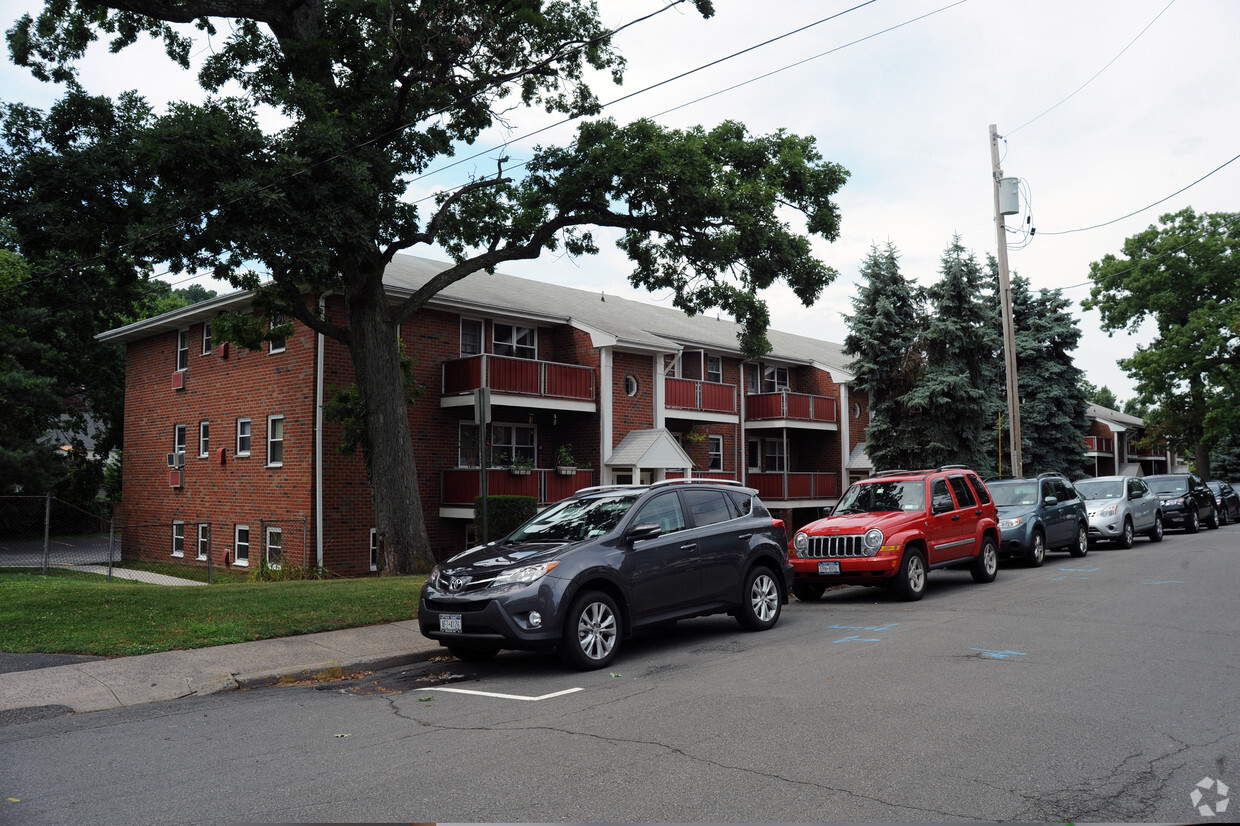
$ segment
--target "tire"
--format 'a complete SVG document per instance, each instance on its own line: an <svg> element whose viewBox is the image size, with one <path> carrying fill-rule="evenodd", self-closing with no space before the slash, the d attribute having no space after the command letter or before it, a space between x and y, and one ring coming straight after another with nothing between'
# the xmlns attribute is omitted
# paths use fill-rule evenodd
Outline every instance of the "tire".
<svg viewBox="0 0 1240 826"><path fill-rule="evenodd" d="M561 647L561 656L566 664L579 670L594 670L608 666L616 655L620 642L621 617L615 601L607 594L597 591L588 591L579 595L572 603L566 618Z"/></svg>
<svg viewBox="0 0 1240 826"><path fill-rule="evenodd" d="M1155 521L1154 526L1147 535L1151 542L1161 542L1163 537L1164 527L1161 512L1157 512L1155 516Z"/></svg>
<svg viewBox="0 0 1240 826"><path fill-rule="evenodd" d="M917 601L923 597L926 585L927 571L924 559L919 551L913 549L905 550L899 569L892 582L892 588L900 598L906 601Z"/></svg>
<svg viewBox="0 0 1240 826"><path fill-rule="evenodd" d="M737 615L738 623L747 631L764 631L773 627L777 622L781 613L782 597L779 584L771 570L763 565L757 565L748 573L742 593L742 603Z"/></svg>
<svg viewBox="0 0 1240 826"><path fill-rule="evenodd" d="M462 661L469 662L477 662L489 660L497 654L499 649L491 646L478 646L456 643L446 644L447 649L451 655Z"/></svg>
<svg viewBox="0 0 1240 826"><path fill-rule="evenodd" d="M1068 549L1072 557L1083 557L1087 555L1089 549L1088 542L1088 532L1087 527L1083 524L1078 524L1076 540L1075 544Z"/></svg>
<svg viewBox="0 0 1240 826"><path fill-rule="evenodd" d="M974 582L983 583L993 582L997 576L998 564L998 553L994 540L989 537L984 537L980 551L970 568L970 572Z"/></svg>
<svg viewBox="0 0 1240 826"><path fill-rule="evenodd" d="M1029 567L1041 567L1045 560L1046 553L1045 538L1041 530L1034 530L1033 539L1030 550L1025 559L1025 564Z"/></svg>
<svg viewBox="0 0 1240 826"><path fill-rule="evenodd" d="M1126 549L1132 548L1135 541L1135 533L1133 524L1131 519L1126 517L1124 521L1121 536L1118 541L1120 547Z"/></svg>
<svg viewBox="0 0 1240 826"><path fill-rule="evenodd" d="M819 600L825 592L827 586L825 584L813 583L802 580L794 580L792 587L792 593L799 601L811 602Z"/></svg>
<svg viewBox="0 0 1240 826"><path fill-rule="evenodd" d="M1194 507L1190 512L1186 524L1185 529L1187 533L1194 534L1198 533L1201 529L1199 515Z"/></svg>
<svg viewBox="0 0 1240 826"><path fill-rule="evenodd" d="M1216 530L1220 527L1220 522L1217 507L1212 507L1210 516L1206 519L1206 524L1208 528Z"/></svg>
<svg viewBox="0 0 1240 826"><path fill-rule="evenodd" d="M1220 526L1224 526L1228 525L1230 521L1228 509L1226 505L1222 510L1218 512L1218 521Z"/></svg>

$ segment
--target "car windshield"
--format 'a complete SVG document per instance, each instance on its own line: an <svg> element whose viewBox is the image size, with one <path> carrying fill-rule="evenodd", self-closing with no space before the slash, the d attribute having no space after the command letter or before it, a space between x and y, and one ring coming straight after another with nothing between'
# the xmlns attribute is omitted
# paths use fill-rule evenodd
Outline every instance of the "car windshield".
<svg viewBox="0 0 1240 826"><path fill-rule="evenodd" d="M1089 500L1118 499L1123 497L1125 485L1123 480L1083 480L1075 483L1076 489L1083 499Z"/></svg>
<svg viewBox="0 0 1240 826"><path fill-rule="evenodd" d="M1185 478L1178 478L1154 479L1147 478L1147 483L1149 487L1153 492L1161 494L1182 494L1187 492L1187 483Z"/></svg>
<svg viewBox="0 0 1240 826"><path fill-rule="evenodd" d="M1210 481L1205 484L1216 494L1221 493L1221 486L1219 482L1215 481Z"/></svg>
<svg viewBox="0 0 1240 826"><path fill-rule="evenodd" d="M923 481L884 481L855 484L846 492L832 514L897 511L921 511L925 509L925 486Z"/></svg>
<svg viewBox="0 0 1240 826"><path fill-rule="evenodd" d="M1012 481L989 482L988 486L997 507L1032 506L1037 504L1037 481Z"/></svg>
<svg viewBox="0 0 1240 826"><path fill-rule="evenodd" d="M612 531L637 499L637 492L621 492L613 494L564 501L550 507L530 520L507 537L504 542L572 542L603 535Z"/></svg>

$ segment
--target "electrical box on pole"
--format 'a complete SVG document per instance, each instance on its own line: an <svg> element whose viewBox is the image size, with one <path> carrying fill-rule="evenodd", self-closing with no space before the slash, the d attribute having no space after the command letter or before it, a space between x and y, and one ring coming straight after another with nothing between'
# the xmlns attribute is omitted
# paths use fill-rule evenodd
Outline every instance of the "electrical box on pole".
<svg viewBox="0 0 1240 826"><path fill-rule="evenodd" d="M1004 216L1019 214L1020 210L1017 178L1006 177L999 180L999 213Z"/></svg>

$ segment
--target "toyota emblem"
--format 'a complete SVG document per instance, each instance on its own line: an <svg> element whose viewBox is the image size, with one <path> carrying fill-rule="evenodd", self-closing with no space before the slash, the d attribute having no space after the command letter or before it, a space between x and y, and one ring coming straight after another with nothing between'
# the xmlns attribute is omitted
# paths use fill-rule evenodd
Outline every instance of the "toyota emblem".
<svg viewBox="0 0 1240 826"><path fill-rule="evenodd" d="M460 577L452 577L449 584L449 590L453 592L458 592L464 589L468 582L468 578Z"/></svg>

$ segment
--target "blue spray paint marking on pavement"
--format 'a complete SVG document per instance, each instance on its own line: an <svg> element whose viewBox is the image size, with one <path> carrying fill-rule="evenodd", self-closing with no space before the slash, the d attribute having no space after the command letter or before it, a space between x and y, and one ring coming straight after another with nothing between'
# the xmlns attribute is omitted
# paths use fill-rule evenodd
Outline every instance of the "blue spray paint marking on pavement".
<svg viewBox="0 0 1240 826"><path fill-rule="evenodd" d="M1096 567L1088 569L1060 568L1057 570L1069 572L1084 573L1095 572L1101 569Z"/></svg>
<svg viewBox="0 0 1240 826"><path fill-rule="evenodd" d="M995 651L986 649L972 648L971 650L980 652L983 658L1005 659L1011 656L1026 656L1025 652L1017 652L1008 650L1000 651Z"/></svg>
<svg viewBox="0 0 1240 826"><path fill-rule="evenodd" d="M852 636L833 641L833 643L839 643L853 641L857 641L878 642L882 640L878 638L862 638L857 635Z"/></svg>
<svg viewBox="0 0 1240 826"><path fill-rule="evenodd" d="M1174 584L1183 584L1183 581L1175 580L1166 580L1162 581L1147 581L1142 584L1151 585Z"/></svg>
<svg viewBox="0 0 1240 826"><path fill-rule="evenodd" d="M882 626L862 626L832 625L827 628L845 630L856 630L879 631L887 630L900 624L897 622Z"/></svg>

